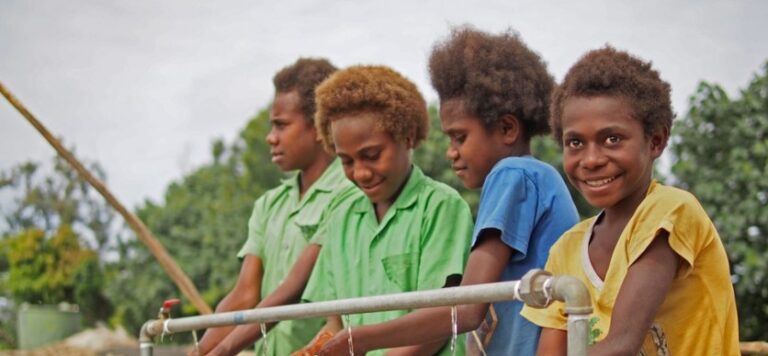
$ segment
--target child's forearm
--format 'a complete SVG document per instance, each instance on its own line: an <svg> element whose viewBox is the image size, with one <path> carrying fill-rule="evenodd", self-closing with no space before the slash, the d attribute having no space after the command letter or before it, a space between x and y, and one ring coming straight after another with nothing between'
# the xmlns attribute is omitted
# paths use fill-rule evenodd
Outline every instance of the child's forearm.
<svg viewBox="0 0 768 356"><path fill-rule="evenodd" d="M653 241L645 251L630 267L625 278L622 282L611 317L611 326L605 338L593 346L589 351L589 355L630 354L638 354L644 339L654 320L659 309L672 285L681 259L670 247L667 232L661 232Z"/></svg>
<svg viewBox="0 0 768 356"><path fill-rule="evenodd" d="M451 307L439 307L418 310L397 319L374 325L361 326L352 328L352 338L354 343L359 343L361 348L367 351L379 349L387 349L415 345L427 345L438 346L437 351L452 335ZM457 306L457 333L460 334L477 329L487 312L488 304Z"/></svg>
<svg viewBox="0 0 768 356"><path fill-rule="evenodd" d="M260 302L256 307L269 307L295 303L299 302L302 294L311 274L321 248L321 246L316 244L309 244L303 251L281 284L271 293Z"/></svg>

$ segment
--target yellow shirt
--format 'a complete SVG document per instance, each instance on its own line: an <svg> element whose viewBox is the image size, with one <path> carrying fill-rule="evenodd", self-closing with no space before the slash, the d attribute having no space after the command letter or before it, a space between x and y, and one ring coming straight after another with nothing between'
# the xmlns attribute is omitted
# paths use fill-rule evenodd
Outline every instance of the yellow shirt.
<svg viewBox="0 0 768 356"><path fill-rule="evenodd" d="M596 217L583 221L564 234L552 248L545 268L556 275L569 274L582 281L589 288L594 310L591 335L599 342L607 335L616 298L630 266L640 257L661 230L668 232L670 246L681 259L681 265L671 287L659 309L642 347L641 355L739 355L738 324L734 293L730 278L728 259L721 240L713 224L695 197L688 192L654 182L650 186L647 194L624 229L615 247L604 281L599 278L593 269L587 250ZM546 309L524 308L521 314L534 323L543 327L566 330L566 319L563 302L556 302Z"/></svg>

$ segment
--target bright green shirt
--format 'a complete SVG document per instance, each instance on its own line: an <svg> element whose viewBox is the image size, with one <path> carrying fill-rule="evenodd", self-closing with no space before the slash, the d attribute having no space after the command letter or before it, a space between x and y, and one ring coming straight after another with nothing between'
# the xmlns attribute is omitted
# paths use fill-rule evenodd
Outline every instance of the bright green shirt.
<svg viewBox="0 0 768 356"><path fill-rule="evenodd" d="M335 159L325 171L303 196L299 200L299 183L298 174L293 174L282 182L279 186L268 191L256 200L248 225L248 238L238 254L239 259L250 254L261 258L264 269L261 293L263 299L279 286L311 239L315 238L318 226L329 216L331 211L342 202L359 191L344 175L339 160ZM306 345L323 325L323 319L282 321L267 334L268 351L270 355L284 356ZM259 341L256 346L257 355L262 355L263 341Z"/></svg>
<svg viewBox="0 0 768 356"><path fill-rule="evenodd" d="M468 255L472 228L472 217L469 207L456 191L446 185L426 177L419 168L414 166L407 182L399 196L379 224L372 203L364 196L360 196L336 209L323 227L326 231L317 242L324 244L303 298L308 301L320 301L442 288L450 275L462 275ZM351 326L375 324L401 317L409 310L383 312L349 315ZM378 350L367 355L381 355L385 350ZM464 347L460 344L456 354L462 354ZM447 346L442 354L451 354Z"/></svg>

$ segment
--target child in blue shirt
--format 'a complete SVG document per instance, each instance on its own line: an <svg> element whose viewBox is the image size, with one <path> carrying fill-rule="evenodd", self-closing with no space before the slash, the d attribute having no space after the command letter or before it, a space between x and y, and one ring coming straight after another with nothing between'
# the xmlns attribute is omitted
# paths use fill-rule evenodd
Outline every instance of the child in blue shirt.
<svg viewBox="0 0 768 356"><path fill-rule="evenodd" d="M574 204L563 180L553 167L530 156L530 139L535 136L548 133L549 96L554 84L539 56L526 47L516 34L508 33L492 35L469 28L455 29L447 41L437 45L431 54L429 66L432 83L439 95L442 130L451 138L447 156L453 163L453 168L466 187L473 189L482 188L481 199L470 254L461 285L467 285L520 279L524 273L533 268L542 268L547 260L549 249L561 234L578 222L579 218ZM520 316L521 302L510 301L492 304L463 305L458 307L458 332L474 331L468 336L469 354L475 354L484 349L486 355L534 355L541 329ZM419 344L442 339L451 335L451 312L449 307L424 309L368 330L361 326L355 341L377 348ZM407 321L422 316L429 314L433 324L428 328Z"/></svg>

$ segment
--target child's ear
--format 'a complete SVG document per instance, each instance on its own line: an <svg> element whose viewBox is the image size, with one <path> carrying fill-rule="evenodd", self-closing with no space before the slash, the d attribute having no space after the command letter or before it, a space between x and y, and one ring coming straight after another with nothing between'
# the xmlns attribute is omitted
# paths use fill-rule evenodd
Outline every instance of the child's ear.
<svg viewBox="0 0 768 356"><path fill-rule="evenodd" d="M651 155L653 159L660 157L666 147L668 141L669 135L669 129L665 127L664 128L658 129L655 133L651 135L650 139L651 149Z"/></svg>
<svg viewBox="0 0 768 356"><path fill-rule="evenodd" d="M499 123L503 138L503 143L510 145L515 144L519 140L522 135L522 126L520 121L515 115L507 114L502 116Z"/></svg>

